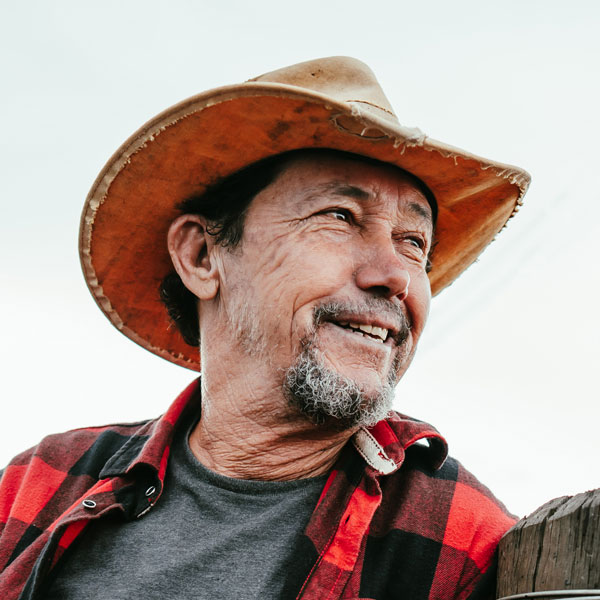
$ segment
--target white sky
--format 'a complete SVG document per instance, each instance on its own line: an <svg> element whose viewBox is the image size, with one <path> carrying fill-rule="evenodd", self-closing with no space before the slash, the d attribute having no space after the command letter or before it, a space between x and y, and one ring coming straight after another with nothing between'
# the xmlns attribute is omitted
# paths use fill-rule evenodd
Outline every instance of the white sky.
<svg viewBox="0 0 600 600"><path fill-rule="evenodd" d="M236 82L282 66L321 56L344 54L362 59L373 68L404 125L417 126L433 137L484 156L526 167L534 179L520 214L468 272L433 302L432 314L416 360L398 389L396 409L433 423L449 439L451 451L517 514L526 514L551 498L600 486L597 462L600 451L598 373L600 322L598 314L600 239L599 107L600 3L592 1L415 2L305 1L301 3L271 2L113 1L37 1L2 3L0 10L1 115L0 241L2 410L0 418L0 465L50 432L107 422L137 420L158 415L195 375L143 351L112 328L88 294L78 263L77 236L81 205L95 177L114 150L146 120L173 103L208 88Z"/></svg>

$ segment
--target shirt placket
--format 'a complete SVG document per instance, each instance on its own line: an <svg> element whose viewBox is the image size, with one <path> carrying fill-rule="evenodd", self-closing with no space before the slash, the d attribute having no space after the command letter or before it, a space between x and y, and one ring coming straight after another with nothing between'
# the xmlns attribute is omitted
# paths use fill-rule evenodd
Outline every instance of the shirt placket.
<svg viewBox="0 0 600 600"><path fill-rule="evenodd" d="M339 470L334 469L325 487L325 491L304 533L313 541L318 553L318 558L298 594L297 600L330 600L356 597L355 584L348 585L350 580L359 585L360 573L356 574L356 569L360 571L366 538L374 515L381 502L381 490L377 476L374 470L364 464L361 458L351 449L347 448L344 457L340 459Z"/></svg>
<svg viewBox="0 0 600 600"><path fill-rule="evenodd" d="M119 487L120 481L116 478L102 480L98 482L80 498L48 528L48 540L38 558L18 600L36 600L42 597L45 582L51 570L55 568L57 564L66 551L83 532L89 523L117 510L126 511L126 507L116 501L115 488Z"/></svg>

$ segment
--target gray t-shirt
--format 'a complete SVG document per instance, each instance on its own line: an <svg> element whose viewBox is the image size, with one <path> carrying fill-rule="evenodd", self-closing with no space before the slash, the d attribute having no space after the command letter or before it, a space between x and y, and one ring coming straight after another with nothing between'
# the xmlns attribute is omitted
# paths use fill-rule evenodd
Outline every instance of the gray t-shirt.
<svg viewBox="0 0 600 600"><path fill-rule="evenodd" d="M281 598L288 563L315 506L326 479L322 477L294 481L274 482L232 479L212 472L198 462L187 444L189 431L174 440L162 498L146 515L134 521L126 521L121 517L112 517L93 523L65 558L44 598L65 600L87 598L98 600L198 599L233 598L237 600Z"/></svg>

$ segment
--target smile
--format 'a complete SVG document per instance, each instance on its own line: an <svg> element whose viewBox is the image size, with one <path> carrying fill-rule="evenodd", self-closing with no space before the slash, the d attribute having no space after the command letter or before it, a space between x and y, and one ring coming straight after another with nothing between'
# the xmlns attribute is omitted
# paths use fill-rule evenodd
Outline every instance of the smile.
<svg viewBox="0 0 600 600"><path fill-rule="evenodd" d="M372 340L382 344L388 339L388 329L370 325L347 322L339 322L331 321L331 323L342 328L349 330L358 335L372 339Z"/></svg>

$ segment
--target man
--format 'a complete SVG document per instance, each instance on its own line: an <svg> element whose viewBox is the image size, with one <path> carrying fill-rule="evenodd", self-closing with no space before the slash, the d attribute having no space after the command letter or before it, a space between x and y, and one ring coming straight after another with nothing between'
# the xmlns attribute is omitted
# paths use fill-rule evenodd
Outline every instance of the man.
<svg viewBox="0 0 600 600"><path fill-rule="evenodd" d="M486 489L455 460L447 457L445 440L431 426L390 411L394 387L409 366L427 318L431 297L466 269L512 215L529 182L524 171L471 156L400 126L369 68L356 60L337 57L292 66L239 85L206 92L167 110L129 139L108 163L91 190L82 216L81 257L90 290L114 325L145 348L180 365L202 370L202 377L180 395L160 420L87 429L51 436L7 466L1 484L0 588L6 598L464 598L494 598L493 559L497 542L514 520ZM169 326L157 289L176 327Z"/></svg>

